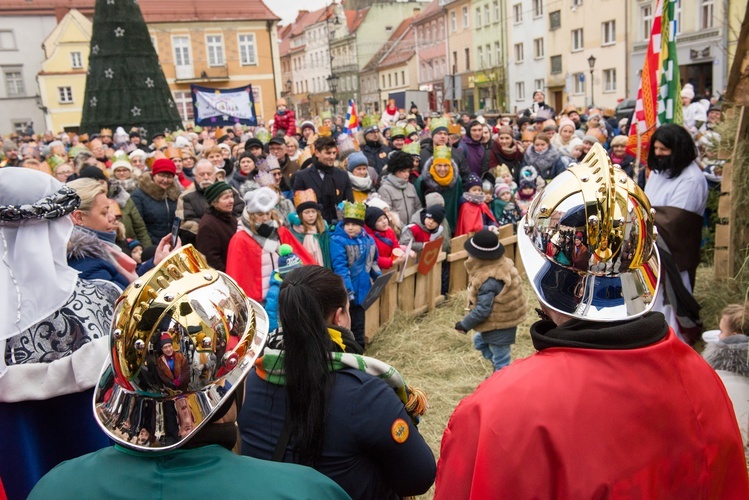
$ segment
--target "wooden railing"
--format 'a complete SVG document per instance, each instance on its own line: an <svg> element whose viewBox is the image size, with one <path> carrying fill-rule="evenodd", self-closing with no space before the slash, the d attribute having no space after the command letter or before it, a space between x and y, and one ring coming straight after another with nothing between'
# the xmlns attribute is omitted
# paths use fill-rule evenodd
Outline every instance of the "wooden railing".
<svg viewBox="0 0 749 500"><path fill-rule="evenodd" d="M441 293L441 279L443 263L450 262L450 280L448 294L452 295L466 289L468 278L464 263L469 256L463 246L469 236L465 235L451 239L451 254L441 252L434 266L426 276L417 271L418 261L409 262L401 282L397 282L397 274L388 284L381 295L366 312L365 335L367 342L372 342L380 327L392 320L397 310L411 316L417 316L434 310L445 298ZM522 275L523 269L517 246L517 236L513 234L513 227L508 225L500 228L499 237L505 248L505 256L512 259ZM399 274L401 269L399 265L391 271Z"/></svg>

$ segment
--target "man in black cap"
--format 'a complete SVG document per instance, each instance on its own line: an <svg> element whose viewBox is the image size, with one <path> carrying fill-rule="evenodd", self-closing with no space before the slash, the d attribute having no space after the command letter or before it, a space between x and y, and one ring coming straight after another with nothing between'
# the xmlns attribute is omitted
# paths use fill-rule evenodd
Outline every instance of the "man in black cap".
<svg viewBox="0 0 749 500"><path fill-rule="evenodd" d="M269 140L269 153L277 158L283 175L286 182L290 181L292 175L299 170L299 166L297 162L293 160L291 160L287 153L287 147L285 141L284 136L275 136Z"/></svg>
<svg viewBox="0 0 749 500"><path fill-rule="evenodd" d="M245 143L245 151L248 151L254 155L258 159L267 157L266 156L263 143L259 139L255 138L249 138Z"/></svg>
<svg viewBox="0 0 749 500"><path fill-rule="evenodd" d="M298 191L308 189L313 189L318 201L321 205L323 218L330 224L338 220L336 205L345 200L354 203L352 185L348 173L341 169L334 167L338 152L335 139L329 135L325 137L318 137L314 143L315 155L312 166L297 172L293 179L293 190Z"/></svg>
<svg viewBox="0 0 749 500"><path fill-rule="evenodd" d="M367 157L369 165L375 169L379 178L383 168L387 163L387 157L390 150L381 140L381 135L379 127L376 124L366 128L364 132L365 143L361 148L362 153Z"/></svg>

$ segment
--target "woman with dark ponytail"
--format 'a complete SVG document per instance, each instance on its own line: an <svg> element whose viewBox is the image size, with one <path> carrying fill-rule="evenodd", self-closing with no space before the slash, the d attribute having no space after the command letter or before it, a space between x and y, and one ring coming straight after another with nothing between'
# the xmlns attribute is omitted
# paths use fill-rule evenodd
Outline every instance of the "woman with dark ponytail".
<svg viewBox="0 0 749 500"><path fill-rule="evenodd" d="M349 328L348 298L342 278L321 266L304 266L286 274L279 293L279 321L282 326L269 342L246 381L246 397L254 402L242 408L238 420L242 441L242 453L256 458L296 463L311 466L334 480L354 499L385 499L424 494L435 480L435 463L433 454L415 427L427 406L425 395L417 389L408 387L395 369L379 360L363 356Z"/></svg>

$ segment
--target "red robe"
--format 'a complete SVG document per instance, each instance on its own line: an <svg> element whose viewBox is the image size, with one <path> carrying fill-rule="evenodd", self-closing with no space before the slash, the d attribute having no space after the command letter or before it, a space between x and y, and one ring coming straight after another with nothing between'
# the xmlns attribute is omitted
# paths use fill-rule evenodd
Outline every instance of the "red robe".
<svg viewBox="0 0 749 500"><path fill-rule="evenodd" d="M262 290L262 248L246 231L240 230L232 238L229 244L227 256L226 273L233 278L250 298L258 302L263 303ZM287 228L279 227L278 232L280 244L287 244L291 245L295 254L300 258L304 265L312 265L316 264L313 258Z"/></svg>
<svg viewBox="0 0 749 500"><path fill-rule="evenodd" d="M460 236L464 234L474 233L484 229L483 215L487 216L496 224L496 219L486 203L477 204L469 202L465 202L460 206L456 230L454 236Z"/></svg>
<svg viewBox="0 0 749 500"><path fill-rule="evenodd" d="M663 340L641 348L610 350L558 347L545 349L496 372L458 405L443 436L436 480L435 499L552 498L575 499L606 498L674 498L747 499L749 488L740 434L730 401L716 372L670 330Z"/></svg>

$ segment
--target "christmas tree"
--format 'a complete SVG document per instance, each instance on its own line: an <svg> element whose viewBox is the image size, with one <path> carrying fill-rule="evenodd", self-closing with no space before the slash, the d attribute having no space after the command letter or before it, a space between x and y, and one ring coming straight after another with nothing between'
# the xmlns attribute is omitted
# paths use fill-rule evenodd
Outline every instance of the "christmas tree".
<svg viewBox="0 0 749 500"><path fill-rule="evenodd" d="M150 136L158 132L168 133L181 128L181 121L167 83L161 68L145 22L136 0L96 0L87 79L81 125L81 131L89 133L97 133L103 128L123 127L127 129L134 126L139 127L144 135Z"/></svg>

